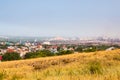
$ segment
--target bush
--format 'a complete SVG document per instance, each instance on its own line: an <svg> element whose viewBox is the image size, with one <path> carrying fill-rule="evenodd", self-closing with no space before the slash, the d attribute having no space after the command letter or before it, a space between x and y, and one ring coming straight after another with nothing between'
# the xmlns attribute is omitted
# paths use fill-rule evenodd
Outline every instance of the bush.
<svg viewBox="0 0 120 80"><path fill-rule="evenodd" d="M79 46L77 49L74 50L78 52L83 52L83 48Z"/></svg>
<svg viewBox="0 0 120 80"><path fill-rule="evenodd" d="M21 59L20 55L18 54L20 53L16 53L14 52L12 53L5 53L2 57L2 61L6 61L17 60Z"/></svg>
<svg viewBox="0 0 120 80"><path fill-rule="evenodd" d="M26 54L25 56L26 60L28 58L33 58L42 57L53 56L55 55L48 50L41 50L43 51L31 52Z"/></svg>
<svg viewBox="0 0 120 80"><path fill-rule="evenodd" d="M32 52L28 53L25 55L25 59L32 58L45 57L50 56L61 55L70 54L74 52L69 50L65 51L60 51L60 52L55 54L51 52L48 50L41 50L43 51Z"/></svg>
<svg viewBox="0 0 120 80"><path fill-rule="evenodd" d="M43 50L39 52L41 57L52 56L54 56L54 53L53 53L48 50Z"/></svg>
<svg viewBox="0 0 120 80"><path fill-rule="evenodd" d="M30 52L25 54L25 59L30 58L34 58L38 57L38 53L34 52Z"/></svg>
<svg viewBox="0 0 120 80"><path fill-rule="evenodd" d="M55 54L60 55L71 54L74 52L70 50L63 51L65 50L63 50Z"/></svg>

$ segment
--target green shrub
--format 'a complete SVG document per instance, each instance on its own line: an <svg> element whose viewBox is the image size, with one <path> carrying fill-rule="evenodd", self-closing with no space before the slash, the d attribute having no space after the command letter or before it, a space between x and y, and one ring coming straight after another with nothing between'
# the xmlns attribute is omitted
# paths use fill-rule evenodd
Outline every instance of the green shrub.
<svg viewBox="0 0 120 80"><path fill-rule="evenodd" d="M35 53L32 52L27 53L25 55L25 59L30 58L34 58L38 57L38 53L34 52Z"/></svg>
<svg viewBox="0 0 120 80"><path fill-rule="evenodd" d="M83 52L83 49L80 45L79 47L74 50L78 52Z"/></svg>
<svg viewBox="0 0 120 80"><path fill-rule="evenodd" d="M50 56L54 56L54 53L52 53L48 50L43 50L39 52L41 54L39 55L43 57Z"/></svg>
<svg viewBox="0 0 120 80"><path fill-rule="evenodd" d="M12 53L5 53L2 57L2 61L6 61L17 60L21 59L20 55L18 54L20 53L16 53L14 52Z"/></svg>
<svg viewBox="0 0 120 80"><path fill-rule="evenodd" d="M26 54L25 56L26 60L28 58L36 58L41 57L54 56L54 53L52 53L48 50L41 50L43 51L31 52Z"/></svg>
<svg viewBox="0 0 120 80"><path fill-rule="evenodd" d="M55 54L60 55L72 54L74 52L70 50L65 50L67 51L63 50Z"/></svg>

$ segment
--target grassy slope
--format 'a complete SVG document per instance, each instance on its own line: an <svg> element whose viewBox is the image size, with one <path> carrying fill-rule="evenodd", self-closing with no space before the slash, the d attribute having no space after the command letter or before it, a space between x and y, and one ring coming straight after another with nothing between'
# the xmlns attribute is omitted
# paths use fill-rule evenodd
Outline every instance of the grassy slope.
<svg viewBox="0 0 120 80"><path fill-rule="evenodd" d="M88 53L79 53L67 55L61 56L50 57L33 59L16 61L12 61L4 62L0 63L0 80L120 80L120 50L114 50L112 51L103 51Z"/></svg>

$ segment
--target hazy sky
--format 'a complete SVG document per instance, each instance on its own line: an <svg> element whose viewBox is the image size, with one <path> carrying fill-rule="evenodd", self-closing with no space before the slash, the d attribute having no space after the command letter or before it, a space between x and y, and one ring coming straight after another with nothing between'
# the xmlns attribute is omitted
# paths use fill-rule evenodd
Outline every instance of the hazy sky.
<svg viewBox="0 0 120 80"><path fill-rule="evenodd" d="M109 36L120 37L120 0L0 0L0 35L4 35L23 36Z"/></svg>

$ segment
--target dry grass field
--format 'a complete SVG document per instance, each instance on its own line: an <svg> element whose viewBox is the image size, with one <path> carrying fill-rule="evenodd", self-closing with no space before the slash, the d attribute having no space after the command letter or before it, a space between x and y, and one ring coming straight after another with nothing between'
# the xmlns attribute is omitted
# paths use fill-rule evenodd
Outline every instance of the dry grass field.
<svg viewBox="0 0 120 80"><path fill-rule="evenodd" d="M120 51L118 48L117 50L109 51L102 51L87 53L78 53L67 55L51 57L41 58L32 59L24 60L13 61L3 62L0 63L0 80L120 80Z"/></svg>

